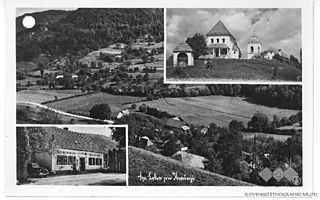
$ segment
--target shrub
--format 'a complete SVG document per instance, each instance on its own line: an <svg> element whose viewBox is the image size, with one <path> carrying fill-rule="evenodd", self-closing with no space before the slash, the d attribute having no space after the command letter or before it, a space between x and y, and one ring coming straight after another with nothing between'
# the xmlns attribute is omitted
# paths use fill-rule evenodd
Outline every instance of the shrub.
<svg viewBox="0 0 320 200"><path fill-rule="evenodd" d="M89 114L90 112L90 117L103 120L106 119L110 119L111 117L111 110L108 104L99 104L95 105L90 109Z"/></svg>
<svg viewBox="0 0 320 200"><path fill-rule="evenodd" d="M269 121L268 117L264 114L257 112L259 113L255 113L254 115L248 123L248 129L254 131L259 131L261 132L268 129L269 127Z"/></svg>

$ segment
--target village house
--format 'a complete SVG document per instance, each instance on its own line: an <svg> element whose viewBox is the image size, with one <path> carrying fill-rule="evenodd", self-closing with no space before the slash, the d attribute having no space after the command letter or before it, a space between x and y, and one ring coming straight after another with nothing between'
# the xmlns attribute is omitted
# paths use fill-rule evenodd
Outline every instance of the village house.
<svg viewBox="0 0 320 200"><path fill-rule="evenodd" d="M203 162L207 159L204 157L200 156L187 152L188 147L182 147L181 150L172 155L171 158L172 158L181 162L185 164L190 166L199 168L204 169L204 164Z"/></svg>
<svg viewBox="0 0 320 200"><path fill-rule="evenodd" d="M211 58L222 58L229 59L227 58L235 59L239 59L240 57L240 49L238 46L235 38L229 31L220 19L217 24L206 34L207 52Z"/></svg>
<svg viewBox="0 0 320 200"><path fill-rule="evenodd" d="M109 160L112 156L112 152L115 151L116 146L116 142L103 135L81 133L69 131L68 130L54 127L46 127L41 129L45 139L52 144L52 152L32 152L32 162L37 163L41 166L49 170L51 174L62 173L69 173L74 170L74 166L78 172L101 170L106 170L115 165ZM125 166L125 158L124 161L119 161Z"/></svg>
<svg viewBox="0 0 320 200"><path fill-rule="evenodd" d="M289 59L289 56L280 49L269 47L271 48L269 48L263 52L264 56L265 59L272 60L274 56L275 55L277 54L282 57L285 58Z"/></svg>

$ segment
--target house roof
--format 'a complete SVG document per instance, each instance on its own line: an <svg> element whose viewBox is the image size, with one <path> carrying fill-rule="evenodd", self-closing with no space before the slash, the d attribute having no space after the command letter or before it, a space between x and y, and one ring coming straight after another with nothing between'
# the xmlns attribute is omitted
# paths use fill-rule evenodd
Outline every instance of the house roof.
<svg viewBox="0 0 320 200"><path fill-rule="evenodd" d="M179 151L177 152L171 156L172 158L180 161L185 164L195 167L202 168L204 168L203 160L204 161L207 159L204 157L200 156L183 151Z"/></svg>
<svg viewBox="0 0 320 200"><path fill-rule="evenodd" d="M231 37L235 40L234 36L232 35L220 19L217 24L205 35L208 36L229 36Z"/></svg>
<svg viewBox="0 0 320 200"><path fill-rule="evenodd" d="M54 143L55 147L65 149L84 151L94 152L99 153L107 153L109 149L110 150L116 148L116 142L114 141L109 137L102 135L96 134L82 133L74 132L54 127L44 127L40 129L42 129L44 135L47 140L52 140L53 137L54 139Z"/></svg>
<svg viewBox="0 0 320 200"><path fill-rule="evenodd" d="M206 47L209 48L221 48L225 49L226 48L230 48L224 43L212 43L214 44L210 44Z"/></svg>
<svg viewBox="0 0 320 200"><path fill-rule="evenodd" d="M192 48L185 42L184 42L182 43L181 43L173 49L173 52L193 52Z"/></svg>

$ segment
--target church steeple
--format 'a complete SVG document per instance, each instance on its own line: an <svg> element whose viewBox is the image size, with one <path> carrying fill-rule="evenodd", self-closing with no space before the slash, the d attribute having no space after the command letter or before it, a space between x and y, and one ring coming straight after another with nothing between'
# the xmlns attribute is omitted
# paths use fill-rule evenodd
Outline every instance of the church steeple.
<svg viewBox="0 0 320 200"><path fill-rule="evenodd" d="M261 53L261 43L258 39L258 38L255 34L255 32L251 37L249 41L248 42L248 57L246 58L250 59L254 57L256 55Z"/></svg>

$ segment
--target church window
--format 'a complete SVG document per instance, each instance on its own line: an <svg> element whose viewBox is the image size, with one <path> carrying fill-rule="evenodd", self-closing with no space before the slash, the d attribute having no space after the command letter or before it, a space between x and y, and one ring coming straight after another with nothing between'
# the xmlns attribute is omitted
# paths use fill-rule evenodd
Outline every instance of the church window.
<svg viewBox="0 0 320 200"><path fill-rule="evenodd" d="M253 53L254 49L254 47L252 46L249 48L251 49L251 53Z"/></svg>
<svg viewBox="0 0 320 200"><path fill-rule="evenodd" d="M219 39L215 40L218 42L216 43L219 43Z"/></svg>
<svg viewBox="0 0 320 200"><path fill-rule="evenodd" d="M214 43L214 39L211 39L211 43Z"/></svg>
<svg viewBox="0 0 320 200"><path fill-rule="evenodd" d="M225 43L225 38L224 39L223 37L222 42Z"/></svg>

